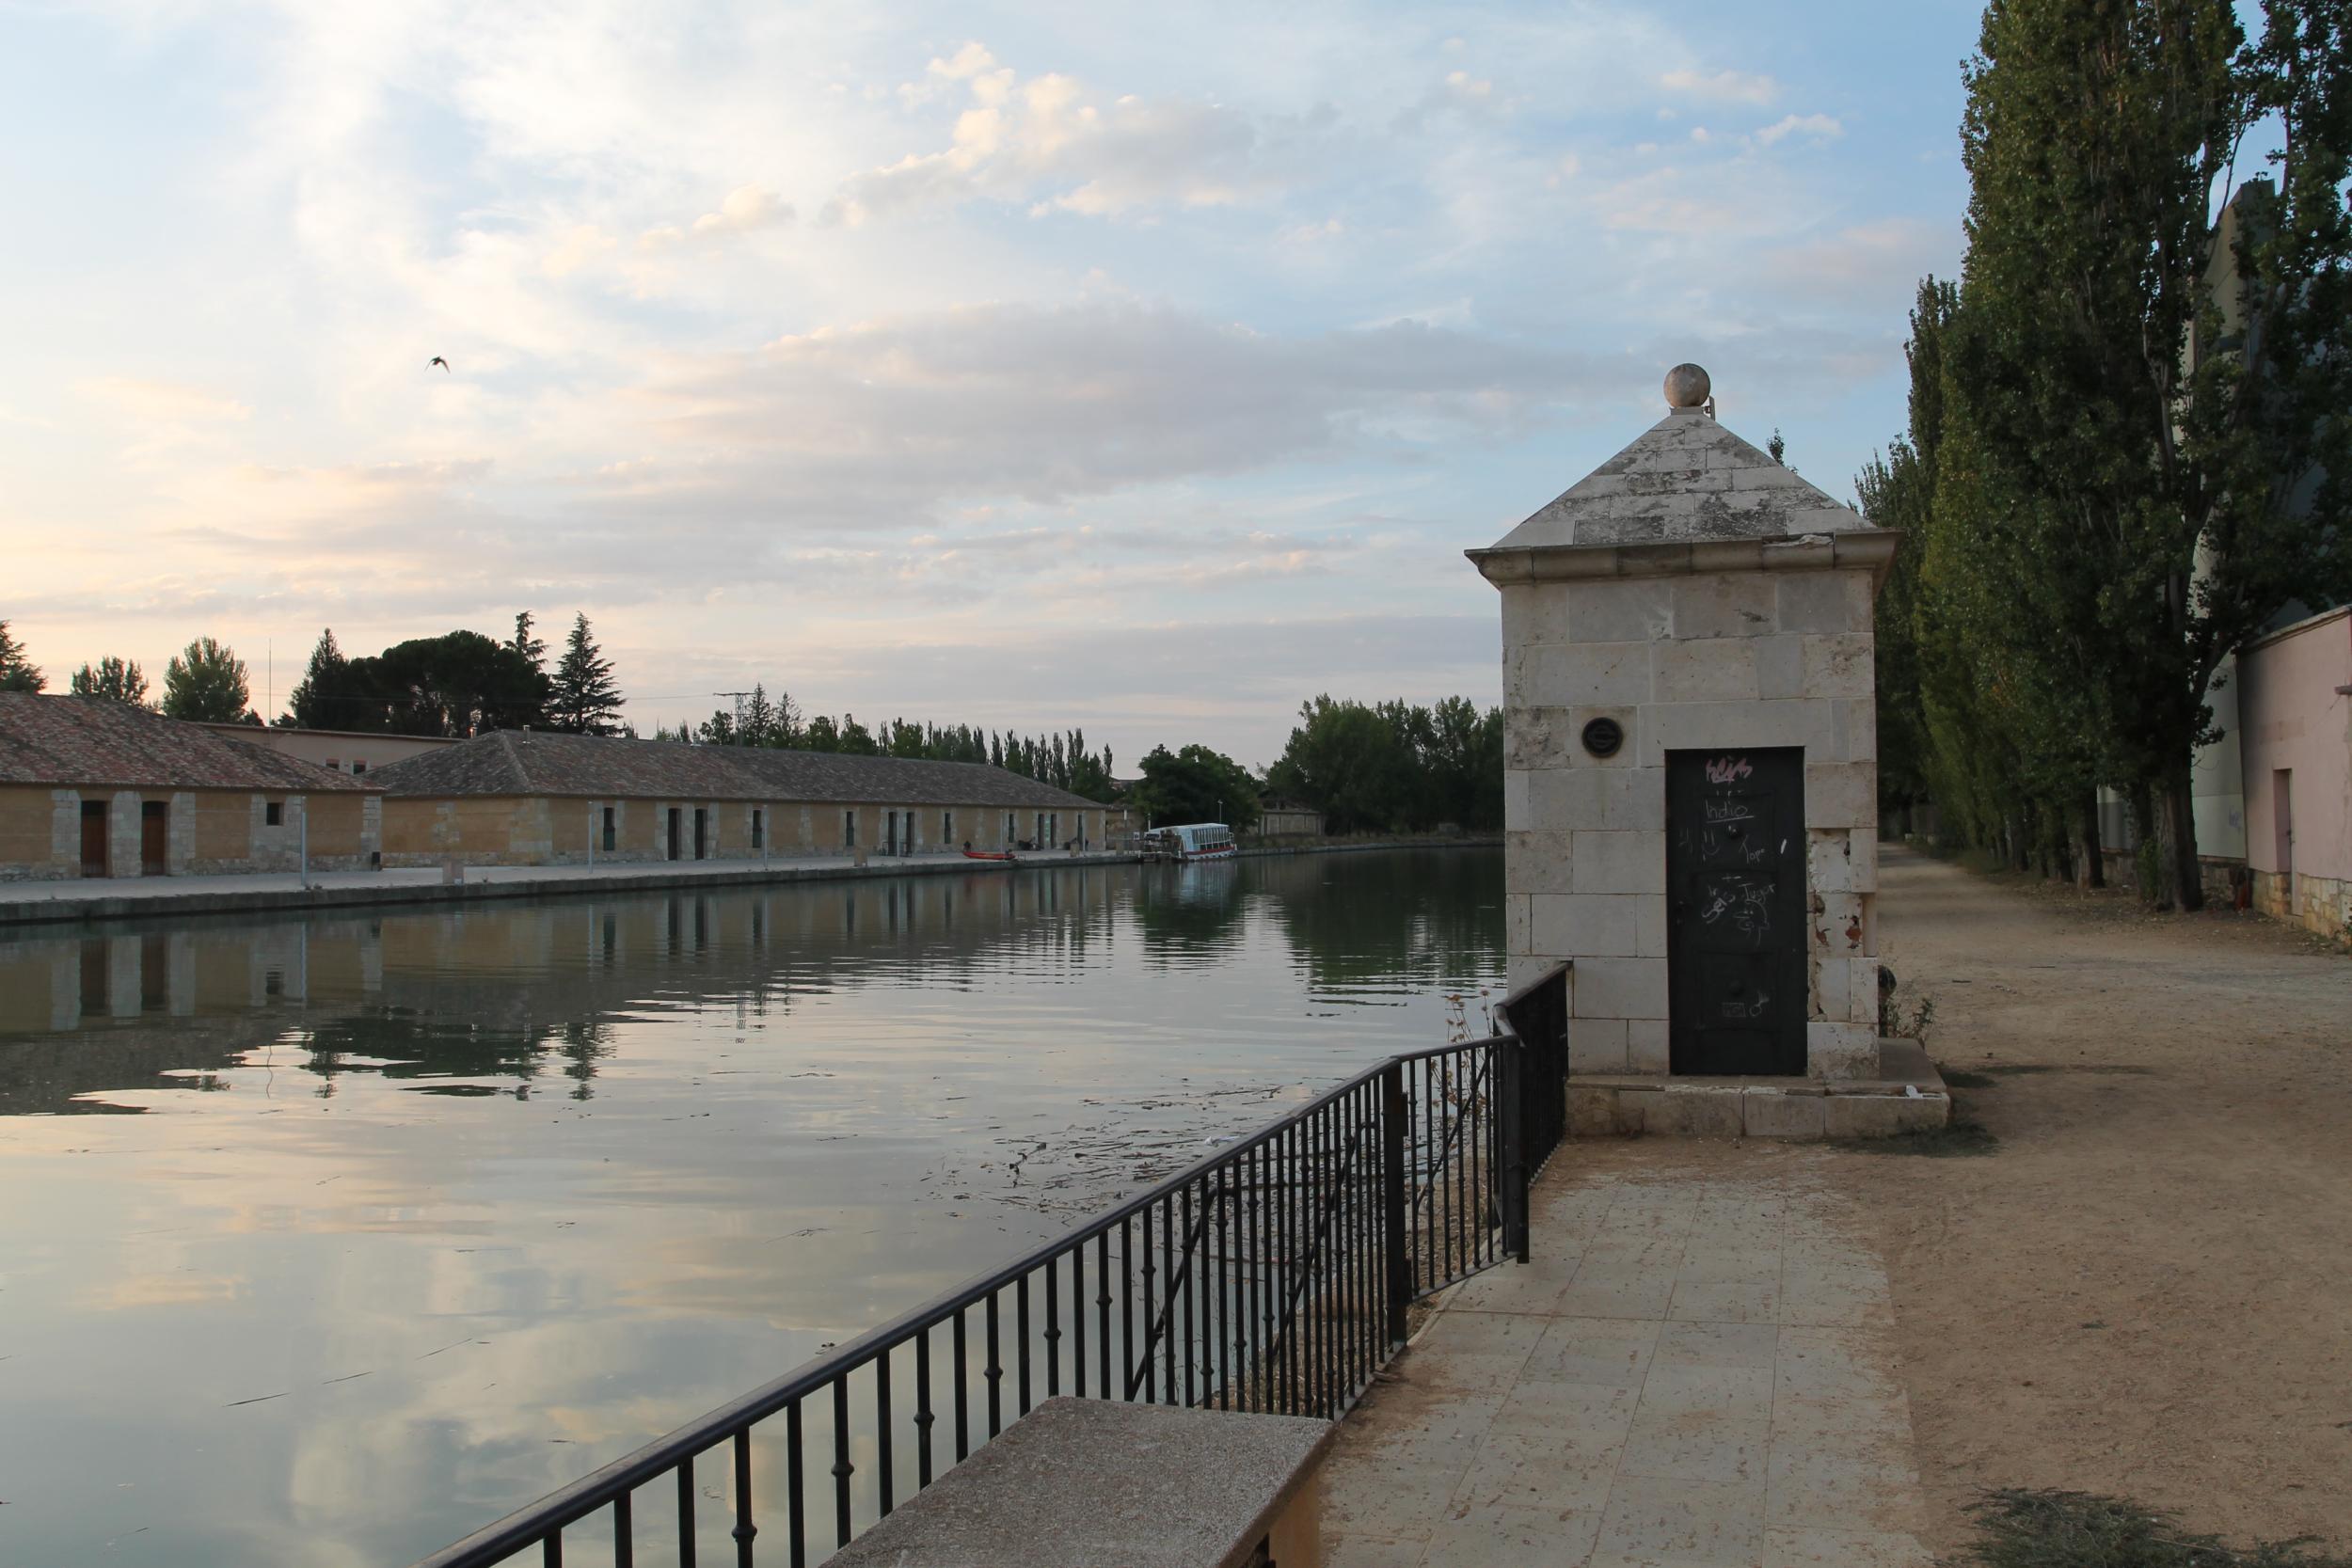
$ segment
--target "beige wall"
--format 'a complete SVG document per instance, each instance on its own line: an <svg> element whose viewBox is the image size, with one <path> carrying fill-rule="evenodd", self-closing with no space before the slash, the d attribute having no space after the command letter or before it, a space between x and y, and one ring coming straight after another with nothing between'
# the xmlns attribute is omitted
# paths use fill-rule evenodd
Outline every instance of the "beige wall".
<svg viewBox="0 0 2352 1568"><path fill-rule="evenodd" d="M205 724L207 729L315 765L348 774L364 774L386 765L461 742L454 738L304 730L275 727L262 728L238 724Z"/></svg>
<svg viewBox="0 0 2352 1568"><path fill-rule="evenodd" d="M0 786L0 879L63 879L81 877L81 817L84 800L104 800L108 808L108 875L119 879L144 876L142 809L149 801L165 805L166 874L175 876L294 871L301 867L305 820L309 823L309 865L315 871L366 869L379 842L380 797L351 792L313 795L237 790L123 790ZM279 806L279 824L266 822L270 804Z"/></svg>
<svg viewBox="0 0 2352 1568"><path fill-rule="evenodd" d="M1665 752L1717 748L1803 747L1811 921L1807 1054L1811 1076L1850 1077L1876 1069L1878 968L1875 946L1876 835L1873 583L1868 569L1840 567L1521 582L1502 586L1505 709L1506 927L1514 986L1573 959L1572 1071L1668 1071L1668 1006ZM1599 716L1617 720L1626 738L1613 757L1595 758L1580 743L1584 724Z"/></svg>
<svg viewBox="0 0 2352 1568"><path fill-rule="evenodd" d="M2305 621L2244 650L2237 656L2239 720L2246 800L2247 857L2254 878L2253 902L2265 912L2335 938L2352 936L2352 607Z"/></svg>
<svg viewBox="0 0 2352 1568"><path fill-rule="evenodd" d="M890 839L890 814L898 813L900 842L921 855L960 849L967 839L976 849L999 850L1036 835L1038 810L1016 808L1009 841L1004 807L963 805L878 806L842 802L772 802L655 800L595 800L574 798L388 798L384 801L383 852L387 865L430 865L453 859L470 864L587 864L591 860L639 863L669 860L669 813L679 812L678 860L693 860L695 810L706 812L706 859L726 861L850 854L852 845L872 856L880 853ZM1055 847L1084 834L1089 848L1104 846L1106 832L1124 832L1125 810L1091 805L1046 812ZM605 807L614 809L615 847L607 849L601 829ZM751 817L755 809L763 814L762 846L754 847Z"/></svg>

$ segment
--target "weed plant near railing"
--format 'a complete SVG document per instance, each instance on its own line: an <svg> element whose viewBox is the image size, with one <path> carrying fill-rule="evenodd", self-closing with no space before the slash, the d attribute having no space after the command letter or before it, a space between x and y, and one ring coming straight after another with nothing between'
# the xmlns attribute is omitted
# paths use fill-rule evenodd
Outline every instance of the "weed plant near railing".
<svg viewBox="0 0 2352 1568"><path fill-rule="evenodd" d="M2232 1547L2217 1537L2186 1529L2172 1513L2125 1499L2058 1490L2004 1489L1991 1493L1971 1508L1979 1536L1963 1550L1963 1560L1985 1568L2352 1568L2352 1557L2314 1548L2307 1539L2263 1543L2243 1549Z"/></svg>

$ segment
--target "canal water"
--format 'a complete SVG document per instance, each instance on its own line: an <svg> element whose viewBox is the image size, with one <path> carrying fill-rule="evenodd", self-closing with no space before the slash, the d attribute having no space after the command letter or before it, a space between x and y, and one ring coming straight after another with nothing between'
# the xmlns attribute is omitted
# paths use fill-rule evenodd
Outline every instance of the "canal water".
<svg viewBox="0 0 2352 1568"><path fill-rule="evenodd" d="M1155 1181L1380 1056L1484 1029L1502 972L1500 852L1467 848L1291 857L1185 867L1091 866L389 912L0 937L0 1563L403 1564Z"/></svg>

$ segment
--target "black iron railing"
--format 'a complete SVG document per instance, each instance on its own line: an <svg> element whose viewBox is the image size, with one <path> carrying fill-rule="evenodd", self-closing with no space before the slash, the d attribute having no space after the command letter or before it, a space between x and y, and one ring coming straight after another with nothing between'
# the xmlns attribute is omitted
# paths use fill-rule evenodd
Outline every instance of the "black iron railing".
<svg viewBox="0 0 2352 1568"><path fill-rule="evenodd" d="M1527 1185L1558 1143L1564 1120L1566 996L1564 969L1508 997L1492 1037L1391 1058L1080 1228L739 1399L422 1560L417 1568L484 1568L537 1546L545 1562L696 1563L707 1545L750 1568L757 1542L792 1568L821 1559L1044 1398L1061 1394L1337 1418L1403 1342L1412 1302L1528 1249Z"/></svg>

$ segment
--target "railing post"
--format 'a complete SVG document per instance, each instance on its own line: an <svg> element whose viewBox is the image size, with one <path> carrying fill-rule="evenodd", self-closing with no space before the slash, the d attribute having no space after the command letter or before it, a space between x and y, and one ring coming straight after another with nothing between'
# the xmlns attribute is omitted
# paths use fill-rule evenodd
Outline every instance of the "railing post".
<svg viewBox="0 0 2352 1568"><path fill-rule="evenodd" d="M1496 1053L1497 1107L1500 1140L1497 1203L1501 1213L1502 1248L1516 1262L1527 1263L1530 1254L1528 1198L1526 1047L1516 1036L1498 1037L1490 1047Z"/></svg>
<svg viewBox="0 0 2352 1568"><path fill-rule="evenodd" d="M1406 1314L1413 1292L1412 1262L1406 1252L1407 1222L1406 1152L1407 1108L1403 1063L1391 1061L1381 1073L1382 1197L1383 1253L1386 1259L1386 1326L1389 1345L1401 1345L1406 1338Z"/></svg>

